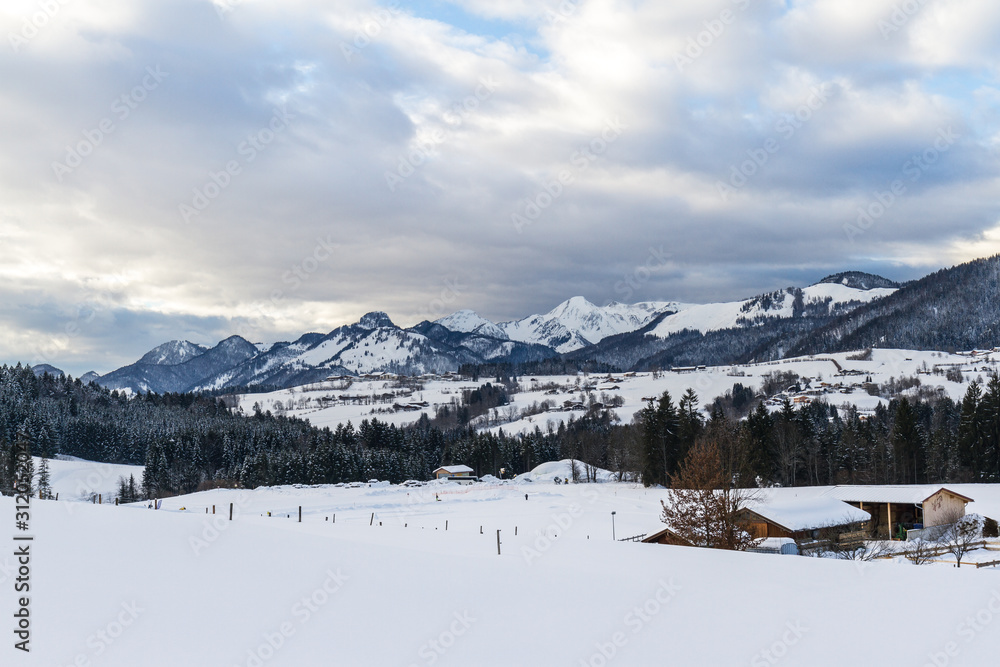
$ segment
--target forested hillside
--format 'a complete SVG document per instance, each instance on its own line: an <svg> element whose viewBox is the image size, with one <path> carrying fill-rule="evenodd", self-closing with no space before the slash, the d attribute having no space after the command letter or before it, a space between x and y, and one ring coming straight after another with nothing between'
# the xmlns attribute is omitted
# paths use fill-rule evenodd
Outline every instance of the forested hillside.
<svg viewBox="0 0 1000 667"><path fill-rule="evenodd" d="M993 256L939 271L911 283L887 297L861 307L812 333L788 351L790 356L876 347L887 348L931 350L964 350L991 348L1000 344L1000 256Z"/></svg>
<svg viewBox="0 0 1000 667"><path fill-rule="evenodd" d="M569 458L580 460L579 479L591 478L594 466L611 470L626 478L639 472L646 484L667 484L693 443L709 439L722 450L730 476L740 485L808 485L846 483L896 483L1000 481L1000 379L992 377L985 388L974 382L961 404L937 393L900 397L910 385L900 380L877 390L893 400L868 417L816 402L797 410L787 403L779 412L768 413L757 394L739 384L711 404L711 418L699 409L699 397L689 390L676 402L668 393L649 403L633 424L617 424L612 411L597 408L552 432L513 436L477 432L467 425L479 412L506 401L508 387L488 384L465 394L456 409L442 405L435 419L400 428L374 420L319 430L304 421L258 412L249 417L233 414L221 399L187 394L145 395L131 397L63 376L35 375L28 367L0 367L0 488L9 493L13 443L25 442L36 456L70 455L105 462L145 464L144 495L164 496L216 485L252 487L293 483L316 484L369 480L427 479L439 464L469 464L479 475L525 472L544 462ZM776 376L765 394L785 385L791 380Z"/></svg>

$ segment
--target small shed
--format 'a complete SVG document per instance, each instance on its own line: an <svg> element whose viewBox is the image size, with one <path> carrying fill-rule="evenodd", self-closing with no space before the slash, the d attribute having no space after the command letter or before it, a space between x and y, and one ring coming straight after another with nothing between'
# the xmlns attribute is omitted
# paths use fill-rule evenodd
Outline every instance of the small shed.
<svg viewBox="0 0 1000 667"><path fill-rule="evenodd" d="M468 466L462 465L455 465L451 466L443 466L435 470L433 474L436 479L442 479L452 477L469 477L473 476L474 470Z"/></svg>
<svg viewBox="0 0 1000 667"><path fill-rule="evenodd" d="M678 546L693 546L690 542L685 539L668 527L648 536L642 540L642 543L671 545Z"/></svg>

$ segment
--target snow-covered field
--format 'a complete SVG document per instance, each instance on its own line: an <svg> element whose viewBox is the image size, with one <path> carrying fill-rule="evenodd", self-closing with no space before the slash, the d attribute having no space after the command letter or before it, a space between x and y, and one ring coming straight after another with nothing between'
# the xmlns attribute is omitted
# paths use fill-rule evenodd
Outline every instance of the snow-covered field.
<svg viewBox="0 0 1000 667"><path fill-rule="evenodd" d="M810 381L810 387L797 394L800 400L824 400L839 407L848 404L869 412L886 400L869 394L861 387L868 377L875 385L904 377L918 376L923 387L940 387L955 400L961 400L972 379L988 380L989 374L998 370L999 353L986 352L975 355L903 350L874 350L869 361L850 360L857 353L841 353L756 364L707 368L682 372L622 374L520 377L521 391L512 396L512 405L496 409L480 426L495 431L502 428L507 434L559 427L559 423L583 414L583 407L563 407L568 403L589 404L590 400L605 402L620 396L624 403L613 410L625 424L645 405L644 398L657 397L668 390L676 401L689 387L697 393L703 407L733 388L735 382L759 390L767 375L777 372L793 372ZM462 390L476 387L491 380L482 377L478 383L467 379L436 379L423 382L423 389L413 390L392 379L366 379L326 382L276 392L238 396L239 407L250 415L256 402L264 410L282 410L286 414L310 420L316 426L323 427L375 418L399 425L416 422L422 413L433 417L438 406L460 399ZM942 373L952 368L962 371L962 383L933 372L936 366ZM550 410L531 415L525 414L547 400Z"/></svg>
<svg viewBox="0 0 1000 667"><path fill-rule="evenodd" d="M737 553L613 541L659 529L658 510L663 491L628 484L554 485L551 476L569 476L568 464L547 464L527 481L466 486L442 483L412 488L385 485L212 491L164 500L162 510L37 500L32 504L31 599L32 652L26 655L12 648L15 566L12 546L0 552L0 616L9 620L0 660L3 665L197 666L428 665L878 665L993 665L1000 646L1000 569L956 568L895 562L858 563L798 557ZM8 535L14 534L14 499L0 497L0 516L8 517ZM235 504L235 521L228 521L229 502Z"/></svg>
<svg viewBox="0 0 1000 667"><path fill-rule="evenodd" d="M92 462L68 456L61 456L49 462L51 487L53 495L58 493L60 500L89 500L93 496L100 495L103 502L112 502L118 491L120 477L128 479L130 475L135 477L137 485L142 483L143 466L120 465ZM41 459L35 456L34 461L35 470L37 475Z"/></svg>

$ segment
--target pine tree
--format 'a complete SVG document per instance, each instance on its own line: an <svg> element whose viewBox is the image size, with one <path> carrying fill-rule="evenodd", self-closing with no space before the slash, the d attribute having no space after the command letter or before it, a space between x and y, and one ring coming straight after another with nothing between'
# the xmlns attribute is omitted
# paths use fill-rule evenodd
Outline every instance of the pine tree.
<svg viewBox="0 0 1000 667"><path fill-rule="evenodd" d="M52 493L49 466L49 459L43 456L40 461L37 477L37 488L40 499L52 499Z"/></svg>

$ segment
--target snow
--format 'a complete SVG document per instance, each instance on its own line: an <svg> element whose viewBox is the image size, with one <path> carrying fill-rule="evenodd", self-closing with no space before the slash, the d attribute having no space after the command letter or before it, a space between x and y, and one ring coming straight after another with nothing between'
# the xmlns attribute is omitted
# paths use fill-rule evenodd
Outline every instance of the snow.
<svg viewBox="0 0 1000 667"><path fill-rule="evenodd" d="M642 302L634 304L622 304L613 302L603 307L599 307L578 295L560 304L546 314L529 316L520 320L502 323L498 325L511 340L548 345L563 354L599 342L609 336L636 330L642 327L662 312L679 310L688 306L675 302Z"/></svg>
<svg viewBox="0 0 1000 667"><path fill-rule="evenodd" d="M792 532L865 522L871 519L870 513L863 511L835 498L829 497L801 498L771 498L749 503L747 508Z"/></svg>
<svg viewBox="0 0 1000 667"><path fill-rule="evenodd" d="M267 667L337 665L647 665L664 663L687 665L923 665L950 650L949 664L992 665L1000 645L996 616L1000 603L997 570L913 565L901 559L869 563L719 551L612 541L612 510L618 539L656 530L663 491L616 483L557 485L544 481L545 468L536 482L459 485L439 482L415 489L392 486L273 488L251 491L217 490L163 500L163 510L43 501L32 503L32 653L21 654L7 640L0 649L0 664L134 666L218 665ZM13 627L12 549L0 554L0 613ZM0 498L0 515L14 518L13 498ZM235 521L228 522L228 503L236 503ZM501 530L502 556L496 553L496 531Z"/></svg>
<svg viewBox="0 0 1000 667"><path fill-rule="evenodd" d="M520 376L520 392L510 396L512 405L502 407L476 422L478 428L492 432L531 433L537 427L544 431L585 413L564 407L565 402L609 401L620 396L624 405L612 409L621 422L628 423L645 405L645 400L668 391L676 402L689 387L697 393L703 409L738 383L758 391L769 374L790 371L809 381L811 389L821 394L805 398L825 401L837 407L855 405L862 414L873 412L877 406L889 404L886 399L868 394L861 385L868 378L879 385L904 376L919 376L923 387L939 387L954 400L961 401L972 379L983 379L1000 368L995 353L969 354L875 349L867 361L851 360L857 351L760 363L713 367L691 372L637 373L599 375ZM483 377L478 382L458 377L419 380L423 388L412 390L399 381L355 379L351 383L332 381L268 393L239 395L239 405L245 414L252 414L254 402L263 409L275 412L280 401L283 414L304 418L321 427L373 418L399 425L417 422L422 414L433 417L437 408L460 398L463 389L473 389L493 379ZM929 373L935 367L961 369L963 382L949 381L944 375ZM394 411L393 404L428 403L412 411ZM772 410L781 410L781 398L795 399L795 393L777 397L768 407ZM390 399L364 400L389 393L397 395ZM539 411L546 400L550 410Z"/></svg>
<svg viewBox="0 0 1000 667"><path fill-rule="evenodd" d="M130 475L135 477L137 485L141 485L144 466L98 463L68 456L60 456L49 461L50 479L53 494L58 493L60 500L90 500L91 496L100 494L105 502L112 502L118 491L119 478L128 479ZM34 456L35 473L38 472L41 459Z"/></svg>
<svg viewBox="0 0 1000 667"><path fill-rule="evenodd" d="M469 333L475 333L503 340L508 337L500 327L471 310L461 310L435 321L451 331Z"/></svg>
<svg viewBox="0 0 1000 667"><path fill-rule="evenodd" d="M759 317L774 318L788 318L793 316L793 307L794 297L785 290L779 307L765 310L756 305L744 311L753 300L723 303L716 303L690 306L673 315L667 316L647 335L663 338L684 330L695 330L703 333L738 327L742 320L752 320ZM831 308L839 304L854 301L866 303L892 294L896 290L888 288L881 288L866 290L855 289L841 284L820 283L803 289L803 296L806 303L832 298Z"/></svg>

